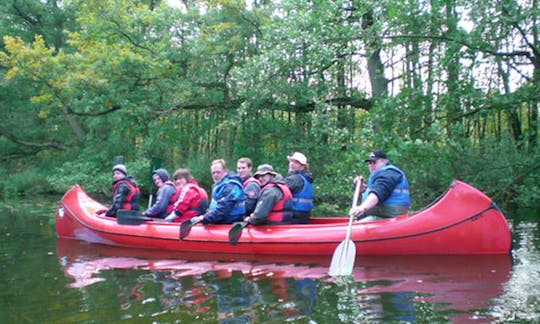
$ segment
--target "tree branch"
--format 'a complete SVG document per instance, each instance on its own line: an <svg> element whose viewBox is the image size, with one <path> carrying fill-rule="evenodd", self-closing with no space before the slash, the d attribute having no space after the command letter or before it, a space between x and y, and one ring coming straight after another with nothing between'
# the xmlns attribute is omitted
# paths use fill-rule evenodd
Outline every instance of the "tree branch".
<svg viewBox="0 0 540 324"><path fill-rule="evenodd" d="M5 137L10 141L16 144L36 148L52 148L58 150L63 151L67 150L67 147L58 143L53 142L39 143L29 142L18 139L15 135L12 134L2 127L0 127L0 136L4 136Z"/></svg>

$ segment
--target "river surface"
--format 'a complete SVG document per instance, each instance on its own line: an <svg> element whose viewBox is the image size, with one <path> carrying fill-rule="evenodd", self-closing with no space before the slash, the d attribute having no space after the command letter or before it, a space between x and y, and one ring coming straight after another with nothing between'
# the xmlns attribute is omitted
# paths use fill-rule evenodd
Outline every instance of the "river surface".
<svg viewBox="0 0 540 324"><path fill-rule="evenodd" d="M335 279L327 276L329 258L243 257L227 255L191 253L173 253L112 247L56 238L54 216L59 197L54 201L17 199L0 202L0 274L0 323L191 323L195 321L202 323L379 323L540 323L540 237L537 213L517 213L508 219L513 235L513 250L511 255L495 256L411 256L357 257L352 277Z"/></svg>

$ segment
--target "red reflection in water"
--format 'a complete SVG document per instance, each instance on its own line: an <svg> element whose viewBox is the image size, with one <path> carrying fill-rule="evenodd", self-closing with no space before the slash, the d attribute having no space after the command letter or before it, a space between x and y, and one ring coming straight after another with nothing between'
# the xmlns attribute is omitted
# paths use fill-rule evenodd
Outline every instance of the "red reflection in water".
<svg viewBox="0 0 540 324"><path fill-rule="evenodd" d="M200 276L211 273L215 281L227 282L234 272L239 272L255 286L257 281L271 279L272 293L279 302L287 301L290 289L296 289L296 294L303 294L302 289L312 289L299 287L298 282L306 279L328 281L334 281L327 274L330 257L267 256L237 255L194 253L180 253L117 247L86 243L73 240L57 239L57 255L65 275L76 280L68 287L84 287L103 280L99 275L101 271L111 269L133 269L148 270L165 273L166 279L176 281L186 278L191 278L193 282L191 288L185 292L188 303L202 305L196 312L204 312L208 307L201 304L214 296L207 283L200 280ZM490 301L502 293L504 283L508 280L511 267L511 256L498 255L496 256L399 256L357 257L352 278L354 282L363 282L362 288L354 290L360 301L372 298L368 296L386 293L414 292L411 296L415 300L406 300L409 304L423 300L431 302L448 303L448 307L457 310L481 309L489 306ZM134 286L131 293L137 301L144 297L138 286ZM316 291L309 291L305 294L316 295ZM292 307L283 311L298 311ZM290 279L294 283L298 287L291 287ZM173 299L162 303L175 303Z"/></svg>

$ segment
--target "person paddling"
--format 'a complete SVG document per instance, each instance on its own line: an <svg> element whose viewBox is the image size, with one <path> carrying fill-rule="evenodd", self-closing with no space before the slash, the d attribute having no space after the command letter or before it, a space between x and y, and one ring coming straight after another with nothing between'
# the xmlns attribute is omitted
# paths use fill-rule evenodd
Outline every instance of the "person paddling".
<svg viewBox="0 0 540 324"><path fill-rule="evenodd" d="M362 200L361 204L352 208L350 212L360 217L362 221L368 221L395 217L399 215L408 213L410 202L409 185L405 173L390 162L384 152L380 150L375 150L370 152L368 158L363 162L367 163L370 173L367 184L361 188L362 193ZM354 180L355 185L357 181L363 181L363 176L357 176Z"/></svg>

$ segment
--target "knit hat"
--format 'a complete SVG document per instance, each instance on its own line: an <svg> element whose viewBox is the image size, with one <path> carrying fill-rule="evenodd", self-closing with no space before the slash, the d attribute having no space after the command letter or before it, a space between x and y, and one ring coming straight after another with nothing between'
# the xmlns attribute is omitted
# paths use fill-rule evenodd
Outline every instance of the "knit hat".
<svg viewBox="0 0 540 324"><path fill-rule="evenodd" d="M120 164L115 165L112 169L112 172L117 171L121 172L122 173L127 176L127 170L125 166L126 165Z"/></svg>
<svg viewBox="0 0 540 324"><path fill-rule="evenodd" d="M170 177L169 173L165 170L166 169L161 168L153 171L152 176L157 175L158 175L160 179L164 182L168 181Z"/></svg>

